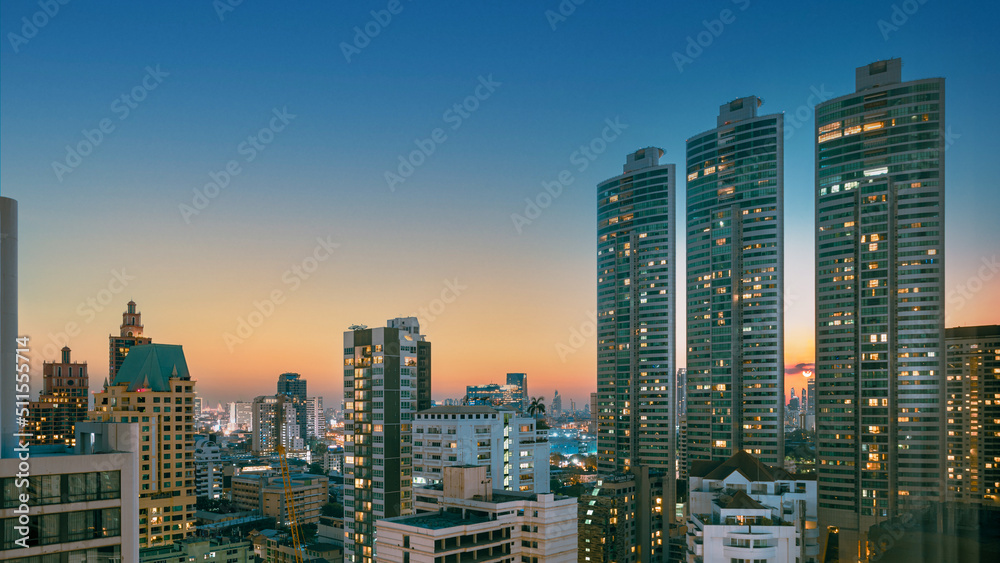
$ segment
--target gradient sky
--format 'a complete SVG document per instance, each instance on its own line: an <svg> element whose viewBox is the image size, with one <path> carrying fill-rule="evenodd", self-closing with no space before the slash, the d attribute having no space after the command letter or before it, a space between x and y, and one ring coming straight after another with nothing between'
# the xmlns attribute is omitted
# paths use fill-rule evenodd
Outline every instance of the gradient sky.
<svg viewBox="0 0 1000 563"><path fill-rule="evenodd" d="M20 204L20 330L33 338L35 360L54 359L68 324L79 326L68 345L91 366L91 387L97 390L107 371L107 335L117 330L126 301L136 299L154 342L182 344L200 393L211 403L273 393L279 372L299 371L330 406L340 405L342 333L352 323L377 324L427 308L422 329L434 344L434 398L460 397L466 384L501 381L508 370L528 372L530 393L585 401L596 385L596 344L590 329L595 302L596 183L620 173L626 154L650 144L667 150L664 161L683 164L685 138L714 127L719 104L753 93L765 99L762 112L809 115L786 139L786 365L813 362L813 148L810 97L814 89L840 96L854 91L854 68L876 60L902 56L904 80L946 76L948 121L954 141L947 151L947 325L997 323L1000 289L992 269L982 270L1000 249L995 163L1000 119L992 106L1000 87L995 5L985 3L928 1L884 37L878 20L892 21L894 1L829 2L717 0L687 4L587 2L553 26L545 14L560 2L438 3L404 1L392 19L348 63L340 47L390 2L244 2L220 19L212 2L71 2L50 18L39 17L36 1L4 1L0 7L0 141L0 191ZM391 192L384 176L438 127L448 136L404 182ZM574 181L519 234L510 218L566 169ZM228 186L187 222L179 209L233 159L241 164ZM52 165L105 119L115 128L70 172L58 179ZM581 172L570 157L617 117L628 128ZM239 147L283 108L295 116L250 163ZM224 337L277 289L284 299L242 343L228 345ZM489 77L500 85L453 129L457 121L444 113ZM707 27L721 32L679 72L672 56ZM314 253L318 236L340 245L306 277L287 272ZM148 66L168 74L152 80L125 117L121 96L142 85ZM47 22L24 42L13 38L31 18ZM678 368L685 364L683 320L678 323ZM461 287L458 297L438 302L450 282ZM114 271L133 278L120 288ZM711 24L729 9L728 24ZM677 275L684 276L682 244Z"/></svg>

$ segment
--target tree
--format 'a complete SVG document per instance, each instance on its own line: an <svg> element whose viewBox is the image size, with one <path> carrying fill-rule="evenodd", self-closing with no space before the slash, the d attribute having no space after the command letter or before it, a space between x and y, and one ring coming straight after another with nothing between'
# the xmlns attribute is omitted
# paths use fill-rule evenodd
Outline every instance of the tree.
<svg viewBox="0 0 1000 563"><path fill-rule="evenodd" d="M327 473L323 470L323 466L320 462L315 462L308 465L308 473L316 475L324 475Z"/></svg>
<svg viewBox="0 0 1000 563"><path fill-rule="evenodd" d="M540 415L544 415L545 413L544 397L542 396L531 398L531 401L527 410L529 415L533 415L536 419Z"/></svg>

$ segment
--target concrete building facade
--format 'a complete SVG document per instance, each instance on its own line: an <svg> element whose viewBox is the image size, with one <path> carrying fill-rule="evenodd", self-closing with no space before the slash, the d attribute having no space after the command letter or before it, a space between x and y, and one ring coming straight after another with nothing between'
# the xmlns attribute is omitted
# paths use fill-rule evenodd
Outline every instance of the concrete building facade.
<svg viewBox="0 0 1000 563"><path fill-rule="evenodd" d="M484 465L496 488L511 491L546 493L550 491L549 472L549 453L548 430L538 428L536 419L521 415L510 409L497 409L481 406L461 406L457 407L436 407L416 413L413 422L413 478L414 488L443 483L445 467L457 465Z"/></svg>
<svg viewBox="0 0 1000 563"><path fill-rule="evenodd" d="M377 521L377 535L378 561L389 563L457 563L462 561L571 563L577 561L577 504L575 498L544 494L523 494L492 489L492 480L486 475L486 466L446 467L444 477L444 492L439 511Z"/></svg>
<svg viewBox="0 0 1000 563"><path fill-rule="evenodd" d="M195 382L191 377L181 345L146 344L132 347L114 378L102 391L95 394L94 407L87 419L94 421L138 424L141 440L139 455L139 539L141 548L165 545L193 534L195 505L194 412Z"/></svg>
<svg viewBox="0 0 1000 563"><path fill-rule="evenodd" d="M415 317L389 320L386 327L371 328L356 326L345 332L343 344L345 419L345 474L352 476L344 485L345 528L344 557L350 563L373 563L375 556L375 520L409 514L413 511L412 488L412 425L420 394L419 365L419 342L425 341Z"/></svg>

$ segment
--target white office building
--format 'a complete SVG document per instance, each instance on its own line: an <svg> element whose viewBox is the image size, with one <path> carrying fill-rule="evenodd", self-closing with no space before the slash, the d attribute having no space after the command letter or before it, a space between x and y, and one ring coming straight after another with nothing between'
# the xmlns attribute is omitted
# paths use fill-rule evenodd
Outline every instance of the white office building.
<svg viewBox="0 0 1000 563"><path fill-rule="evenodd" d="M205 497L212 499L219 499L222 488L222 468L221 451L217 443L205 436L198 436L195 441L194 461L195 465L195 480L196 496Z"/></svg>
<svg viewBox="0 0 1000 563"><path fill-rule="evenodd" d="M486 466L445 467L442 498L439 511L381 520L376 523L376 543L379 561L390 563L435 563L441 561L518 561L556 563L577 562L577 499L563 496L494 490Z"/></svg>
<svg viewBox="0 0 1000 563"><path fill-rule="evenodd" d="M444 467L459 465L485 465L497 488L510 491L549 493L549 446L547 429L538 428L536 419L524 416L511 409L476 406L457 406L453 407L436 407L418 412L413 422L414 487L442 484Z"/></svg>
<svg viewBox="0 0 1000 563"><path fill-rule="evenodd" d="M307 438L321 438L325 436L326 430L326 423L324 414L323 401L323 397L309 397L305 403L306 415Z"/></svg>

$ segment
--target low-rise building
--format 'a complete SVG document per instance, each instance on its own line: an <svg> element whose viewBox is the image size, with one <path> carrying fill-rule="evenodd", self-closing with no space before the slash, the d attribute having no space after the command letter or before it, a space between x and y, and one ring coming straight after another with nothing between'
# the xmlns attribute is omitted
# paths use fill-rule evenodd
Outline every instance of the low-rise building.
<svg viewBox="0 0 1000 563"><path fill-rule="evenodd" d="M272 529L268 529L251 535L253 550L261 563L296 563L295 553L289 534ZM329 563L343 563L343 547L318 541L302 546L302 558L304 562Z"/></svg>
<svg viewBox="0 0 1000 563"><path fill-rule="evenodd" d="M486 466L462 466L444 468L443 494L438 511L376 521L375 560L388 563L434 563L442 561L519 561L557 563L568 563L577 561L577 500L573 497L494 490Z"/></svg>
<svg viewBox="0 0 1000 563"><path fill-rule="evenodd" d="M275 518L280 525L288 522L288 515L285 500L284 482L281 476L271 472L262 474L242 474L232 478L232 501L237 507L247 510L258 510L262 515ZM329 481L327 477L308 474L292 474L290 478L295 511L300 524L314 523L318 522L321 509L328 500Z"/></svg>
<svg viewBox="0 0 1000 563"><path fill-rule="evenodd" d="M498 489L534 493L545 493L550 490L548 429L539 428L537 419L523 416L511 409L482 406L455 406L451 407L436 407L415 413L413 424L413 482L415 487L442 484L444 467L459 465L483 465L488 467L488 473Z"/></svg>
<svg viewBox="0 0 1000 563"><path fill-rule="evenodd" d="M216 538L209 538L191 537L166 546L140 549L139 563L174 563L191 561L225 563L249 563L253 561L254 551L252 542L248 540L232 540L224 537Z"/></svg>
<svg viewBox="0 0 1000 563"><path fill-rule="evenodd" d="M770 563L815 563L819 556L817 520L817 491L815 475L793 475L781 468L769 467L743 450L724 461L693 461L690 468L690 510L687 541L687 559L689 563L729 562L733 560L766 561Z"/></svg>

